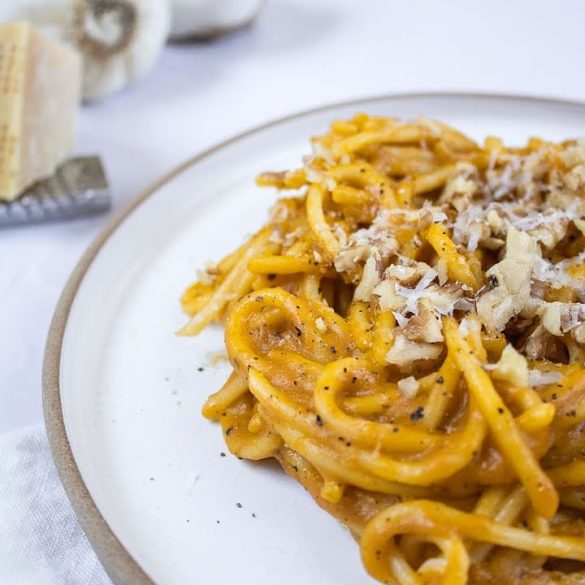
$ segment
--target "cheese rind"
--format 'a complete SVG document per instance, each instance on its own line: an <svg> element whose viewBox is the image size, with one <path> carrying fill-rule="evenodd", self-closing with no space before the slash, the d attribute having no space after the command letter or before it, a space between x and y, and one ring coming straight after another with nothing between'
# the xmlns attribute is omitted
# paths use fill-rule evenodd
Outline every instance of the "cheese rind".
<svg viewBox="0 0 585 585"><path fill-rule="evenodd" d="M80 99L81 75L81 62L78 54L73 50L52 39L46 37L29 24L17 22L0 25L0 200L11 200L36 181L52 175L56 167L70 155L73 149L76 114Z"/></svg>

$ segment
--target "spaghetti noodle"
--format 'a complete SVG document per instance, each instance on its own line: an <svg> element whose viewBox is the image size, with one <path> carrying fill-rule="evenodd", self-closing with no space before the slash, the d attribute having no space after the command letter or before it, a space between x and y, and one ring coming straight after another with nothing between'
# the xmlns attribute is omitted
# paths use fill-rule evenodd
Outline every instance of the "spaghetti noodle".
<svg viewBox="0 0 585 585"><path fill-rule="evenodd" d="M191 320L180 333L193 336L212 322L225 322L225 341L233 371L222 388L207 400L202 414L220 423L230 452L251 460L273 457L312 494L318 504L345 523L359 542L365 569L379 582L391 584L585 583L585 141L554 143L532 138L523 148L507 148L500 139L488 136L482 147L444 123L423 119L411 123L360 114L334 123L326 134L313 139L313 153L298 170L260 174L257 184L291 192L275 204L268 224L237 250L212 267L184 293L182 303Z"/></svg>

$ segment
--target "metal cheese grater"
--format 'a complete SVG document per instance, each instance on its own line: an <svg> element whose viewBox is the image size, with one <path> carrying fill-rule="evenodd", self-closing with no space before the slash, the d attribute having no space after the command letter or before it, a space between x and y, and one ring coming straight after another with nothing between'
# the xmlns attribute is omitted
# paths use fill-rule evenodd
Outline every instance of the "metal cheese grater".
<svg viewBox="0 0 585 585"><path fill-rule="evenodd" d="M13 226L59 220L91 215L107 211L111 206L111 196L105 172L98 156L72 158L61 165L52 177L35 183L16 200L9 202L0 202L0 227Z"/></svg>

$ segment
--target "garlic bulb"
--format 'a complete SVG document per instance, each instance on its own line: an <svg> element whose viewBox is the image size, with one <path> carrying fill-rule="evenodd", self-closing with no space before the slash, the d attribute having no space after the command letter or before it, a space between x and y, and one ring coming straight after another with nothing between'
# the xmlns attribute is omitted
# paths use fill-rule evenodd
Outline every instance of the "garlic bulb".
<svg viewBox="0 0 585 585"><path fill-rule="evenodd" d="M257 16L267 0L171 0L172 21L170 36L171 40L178 40L192 38L207 38L250 23Z"/></svg>
<svg viewBox="0 0 585 585"><path fill-rule="evenodd" d="M118 90L148 72L155 64L168 37L170 18L168 3L163 0L78 0L74 3L73 20L69 32L70 39L83 55L84 69L83 94L85 98L96 99Z"/></svg>
<svg viewBox="0 0 585 585"><path fill-rule="evenodd" d="M0 20L26 20L39 27L48 33L70 43L80 51L83 61L83 97L88 100L99 99L122 88L147 73L155 64L168 37L170 26L170 9L168 0L11 0L7 5L0 5Z"/></svg>

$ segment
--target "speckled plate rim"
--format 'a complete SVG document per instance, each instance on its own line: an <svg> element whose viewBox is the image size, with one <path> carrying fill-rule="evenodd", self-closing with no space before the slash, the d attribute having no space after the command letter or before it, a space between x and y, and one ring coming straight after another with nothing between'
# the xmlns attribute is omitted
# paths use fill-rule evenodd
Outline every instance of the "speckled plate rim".
<svg viewBox="0 0 585 585"><path fill-rule="evenodd" d="M575 107L582 108L585 116L585 102L553 97L525 96L520 94L465 92L430 92L393 93L331 103L279 118L241 133L198 154L179 165L149 186L111 219L82 256L65 286L56 307L49 330L45 348L42 377L42 394L45 425L53 459L62 483L82 528L109 576L116 585L155 585L153 581L127 551L106 522L92 498L75 461L65 427L60 392L60 368L63 339L72 305L86 273L101 249L118 227L147 199L185 170L230 145L263 130L309 115L340 107L353 107L360 108L374 102L393 99L400 100L427 98L521 101L537 104Z"/></svg>

